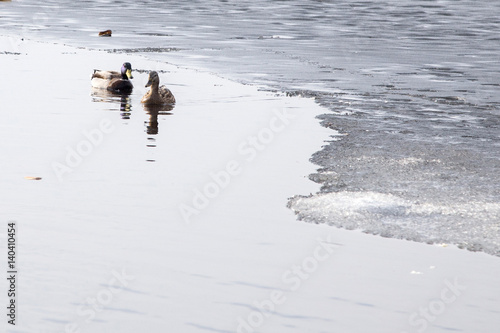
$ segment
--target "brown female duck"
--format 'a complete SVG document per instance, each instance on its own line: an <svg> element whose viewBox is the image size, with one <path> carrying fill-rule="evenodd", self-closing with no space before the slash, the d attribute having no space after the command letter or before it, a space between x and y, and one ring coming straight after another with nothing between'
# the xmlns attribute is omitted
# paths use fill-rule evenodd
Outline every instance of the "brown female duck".
<svg viewBox="0 0 500 333"><path fill-rule="evenodd" d="M141 101L143 104L148 105L175 104L176 101L174 96L170 90L164 86L159 87L159 77L157 71L153 71L149 73L149 78L146 87L151 86L150 90L144 95Z"/></svg>

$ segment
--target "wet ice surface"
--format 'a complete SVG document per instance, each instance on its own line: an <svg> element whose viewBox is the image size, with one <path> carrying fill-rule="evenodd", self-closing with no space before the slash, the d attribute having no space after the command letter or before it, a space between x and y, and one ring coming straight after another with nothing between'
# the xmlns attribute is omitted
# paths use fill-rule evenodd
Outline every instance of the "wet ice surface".
<svg viewBox="0 0 500 333"><path fill-rule="evenodd" d="M119 52L134 52L162 61L168 51L169 61L207 69L246 82L314 97L332 112L322 117L324 125L345 133L313 157L322 169L310 178L323 184L322 193L334 192L328 196L320 194L316 199L293 201L291 205L303 220L327 223L348 228L359 228L373 233L428 242L452 242L468 248L499 255L499 218L500 110L499 20L500 3L491 1L313 1L306 3L299 1L191 1L187 3L148 1L129 3L106 1L47 1L42 4L27 0L11 3L3 13L1 24L5 29L52 40ZM323 199L340 200L349 196L369 198L374 209L327 204ZM115 32L111 39L96 38L97 32L109 28Z"/></svg>
<svg viewBox="0 0 500 333"><path fill-rule="evenodd" d="M315 97L331 111L324 124L343 132L330 147L340 158L325 157L324 171L311 177L325 182L324 194L295 202L302 215L310 214L314 221L337 222L340 226L381 230L380 221L385 222L383 235L403 233L403 238L456 236L465 243L457 224L479 221L488 228L494 228L497 175L493 172L497 154L494 143L498 108L497 58L498 4L486 1L321 2L275 1L232 2L200 1L188 2L52 1L42 2L19 0L1 8L0 28L45 40L106 49L119 54L80 58L73 49L61 52L65 68L55 74L72 73L75 85L62 85L69 99L51 75L47 60L60 60L49 51L34 58L10 47L1 95L19 92L12 83L26 68L20 61L31 60L32 97L15 112L11 98L2 99L4 156L15 156L2 161L2 219L16 217L22 229L22 324L14 331L45 332L63 331L66 325L77 324L85 332L170 330L181 332L235 332L239 317L246 318L257 310L254 302L268 300L270 290L287 290L287 300L257 332L320 332L334 329L345 332L414 332L422 328L410 319L421 309L435 304L447 282L457 280L468 289L429 324L428 331L493 332L498 326L498 258L483 254L368 236L327 227L293 222L294 216L283 207L289 193L308 193L316 184L307 180L298 185L293 177L311 172L309 167L296 168L308 158L289 146L305 147L303 140L317 134L314 122L301 112L312 133L306 136L300 127L271 151L211 209L189 227L178 221L177 202L189 202L192 189L207 182L209 172L219 169L236 147L225 136L228 129L240 140L259 131L268 119L264 114L269 95L255 109L244 111L230 105L248 106L250 86L227 95L229 82L203 90L207 95L194 95L189 85L203 83L163 64L167 61L206 68L245 81ZM175 106L174 114L158 117L154 148L149 130L154 123L139 103L146 74L137 75L131 114L125 101L89 95L88 76L96 63L110 69L122 59L122 52L133 52L161 61L161 65L134 60L139 69L166 68L169 85L175 83L175 95L188 104ZM63 159L66 145L77 145L83 128L91 129L101 117L112 118L117 129L93 156L61 185L50 168L50 160ZM327 234L336 250L300 289L292 293L281 279L283 272L306 261ZM91 322L78 311L91 299L108 290L108 281L123 269L134 277ZM99 39L95 32L112 27L113 38ZM44 174L42 182L26 181L23 176ZM212 126L223 118L227 123L217 133ZM234 132L233 123L253 126ZM480 196L476 204L467 198L473 191ZM494 244L491 231L481 243ZM311 138L310 147L317 147L321 139ZM458 210L476 219L461 219ZM455 157L456 140L463 152ZM451 173L457 176L454 182L444 179ZM409 37L421 34L420 44ZM392 28L399 14L399 29ZM429 236L416 233L424 228ZM406 231L397 228L408 222ZM412 16L420 16L418 26Z"/></svg>
<svg viewBox="0 0 500 333"><path fill-rule="evenodd" d="M198 332L204 329L223 332L236 332L239 317L246 318L254 309L253 301L269 298L269 291L288 289L280 277L294 261L308 255L325 235L324 230L296 222L293 213L285 207L287 196L296 192L317 190L318 186L303 176L315 170L307 159L329 133L309 113L320 114L321 108L312 100L265 92L208 74L150 61L134 54L127 57L135 69L132 95L121 98L91 89L90 78L94 68L118 69L123 60L121 55L24 40L19 53L0 54L0 62L5 65L4 80L0 81L1 108L0 143L0 221L16 220L19 230L19 271L18 324L13 327L4 322L7 332L155 332L167 329L178 332ZM275 332L285 325L297 327L292 332L302 332L313 325L318 332L331 318L326 305L314 310L320 299L330 304L319 283L313 296L306 287L278 311L280 316L266 326L266 332ZM139 102L146 91L147 71L152 69L160 73L161 82L170 88L178 100L173 110L147 108ZM198 190L206 194L203 205L193 205ZM180 210L187 205L197 213L185 215ZM230 162L238 168L228 177L226 171ZM7 267L7 256L1 256L0 267ZM7 233L1 231L0 241L3 245ZM259 150L249 143L258 138ZM40 177L39 181L27 180L25 176ZM0 45L4 47L6 38L0 36Z"/></svg>
<svg viewBox="0 0 500 333"><path fill-rule="evenodd" d="M350 115L322 115L324 125L339 129L344 135L313 156L313 161L322 166L318 173L311 175L311 179L322 184L321 195L310 198L295 198L289 204L298 214L300 219L317 223L326 223L351 229L360 228L370 233L425 242L441 242L452 243L471 250L481 250L494 255L500 255L500 190L498 178L500 174L498 120L490 111L475 109L469 105L469 116L459 110L467 109L461 104L444 104L457 110L453 116L438 110L423 110L409 99L406 108L400 107L398 114L390 114L391 101L387 101L383 111L378 111L374 104L373 113L368 115L356 111ZM362 101L344 101L349 106ZM339 113L344 112L346 108L338 106Z"/></svg>

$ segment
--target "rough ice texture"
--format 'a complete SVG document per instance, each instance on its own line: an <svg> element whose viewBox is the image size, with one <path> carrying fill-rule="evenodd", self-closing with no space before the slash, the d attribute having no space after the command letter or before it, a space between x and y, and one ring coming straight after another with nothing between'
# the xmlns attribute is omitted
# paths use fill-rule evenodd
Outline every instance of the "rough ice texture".
<svg viewBox="0 0 500 333"><path fill-rule="evenodd" d="M427 136L407 130L402 126L391 131L389 122L370 123L368 117L358 114L340 114L322 115L324 126L335 128L344 134L314 155L312 161L322 167L317 173L310 175L310 179L322 185L321 192L311 197L296 196L288 204L297 214L299 219L315 223L325 223L348 229L360 229L366 232L385 236L430 243L441 242L452 243L469 250L486 252L495 255L500 255L500 212L498 180L500 169L495 152L486 150L495 146L495 142L490 142L482 151L472 150L467 144L446 145L446 138L439 139L438 134L428 130ZM416 130L424 124L424 120L415 118L411 126Z"/></svg>

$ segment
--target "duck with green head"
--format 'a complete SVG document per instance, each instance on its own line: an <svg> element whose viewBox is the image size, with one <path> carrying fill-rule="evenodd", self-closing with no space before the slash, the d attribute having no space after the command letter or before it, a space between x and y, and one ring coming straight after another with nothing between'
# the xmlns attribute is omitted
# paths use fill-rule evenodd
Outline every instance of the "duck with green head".
<svg viewBox="0 0 500 333"><path fill-rule="evenodd" d="M129 94L132 92L133 86L129 79L133 79L132 72L132 67L129 62L125 62L122 66L120 72L110 71L94 70L91 80L92 87L100 89L105 89L111 92L121 94Z"/></svg>

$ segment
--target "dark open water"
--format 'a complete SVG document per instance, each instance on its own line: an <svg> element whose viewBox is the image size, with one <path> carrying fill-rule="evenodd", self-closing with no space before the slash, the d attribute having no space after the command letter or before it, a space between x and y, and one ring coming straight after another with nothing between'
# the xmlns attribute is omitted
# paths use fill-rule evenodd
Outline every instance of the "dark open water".
<svg viewBox="0 0 500 333"><path fill-rule="evenodd" d="M322 118L323 124L344 134L312 158L322 169L310 178L322 184L322 194L308 198L295 197L289 204L303 220L349 228L360 228L372 233L427 242L447 242L500 256L500 2L487 0L307 1L238 1L234 0L178 1L49 1L15 0L0 4L0 34L13 34L35 39L118 52L137 52L158 60L186 66L202 68L243 82L313 97L330 110ZM97 31L113 29L113 38L97 38Z"/></svg>

